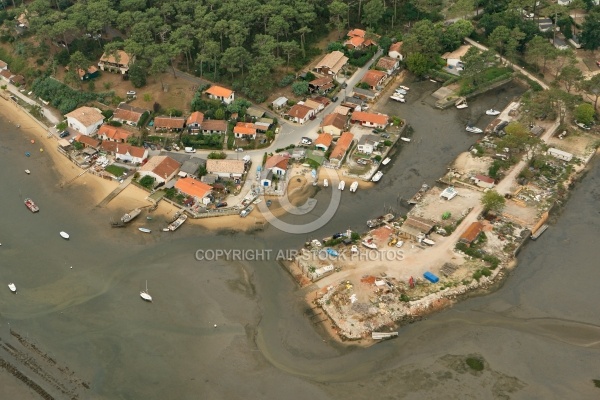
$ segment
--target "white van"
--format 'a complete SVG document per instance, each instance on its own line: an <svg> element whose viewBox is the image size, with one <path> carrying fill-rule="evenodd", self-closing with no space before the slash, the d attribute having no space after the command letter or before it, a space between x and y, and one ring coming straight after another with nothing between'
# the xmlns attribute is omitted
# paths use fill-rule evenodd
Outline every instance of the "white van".
<svg viewBox="0 0 600 400"><path fill-rule="evenodd" d="M186 153L194 153L197 151L192 147L185 147L185 149L184 149Z"/></svg>

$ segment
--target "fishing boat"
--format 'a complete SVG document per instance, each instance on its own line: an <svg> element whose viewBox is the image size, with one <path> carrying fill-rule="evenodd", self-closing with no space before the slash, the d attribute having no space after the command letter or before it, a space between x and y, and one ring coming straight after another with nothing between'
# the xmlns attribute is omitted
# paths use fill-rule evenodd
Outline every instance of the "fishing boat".
<svg viewBox="0 0 600 400"><path fill-rule="evenodd" d="M35 213L39 211L39 207L34 203L32 199L28 198L27 197L24 201L24 203L26 206L31 212Z"/></svg>
<svg viewBox="0 0 600 400"><path fill-rule="evenodd" d="M383 164L384 166L388 164L391 160L391 158L387 157L389 158L385 158L382 162L382 166Z"/></svg>
<svg viewBox="0 0 600 400"><path fill-rule="evenodd" d="M16 293L17 293L16 285L13 283L9 283L8 286L11 291L11 292Z"/></svg>
<svg viewBox="0 0 600 400"><path fill-rule="evenodd" d="M410 138L402 137L400 139L405 142L410 142L411 140Z"/></svg>
<svg viewBox="0 0 600 400"><path fill-rule="evenodd" d="M59 233L62 238L66 240L69 240L70 236L69 234L63 231L62 231Z"/></svg>
<svg viewBox="0 0 600 400"><path fill-rule="evenodd" d="M486 110L486 115L495 116L500 114L501 112L497 110L493 109L488 109L490 110Z"/></svg>
<svg viewBox="0 0 600 400"><path fill-rule="evenodd" d="M355 181L351 184L349 191L353 193L356 192L356 191L358 187L358 183L359 182Z"/></svg>
<svg viewBox="0 0 600 400"><path fill-rule="evenodd" d="M338 186L338 189L342 191L343 191L345 187L345 181L341 180Z"/></svg>
<svg viewBox="0 0 600 400"><path fill-rule="evenodd" d="M25 168L25 173L29 175L31 172L30 170L26 169Z"/></svg>
<svg viewBox="0 0 600 400"><path fill-rule="evenodd" d="M393 94L395 95L390 96L390 99L401 103L405 103L406 101L406 100L403 95L397 94Z"/></svg>
<svg viewBox="0 0 600 400"><path fill-rule="evenodd" d="M240 217L244 218L246 217L253 211L254 207L251 205L240 212Z"/></svg>
<svg viewBox="0 0 600 400"><path fill-rule="evenodd" d="M145 301L152 302L152 298L150 294L148 293L147 282L146 280L146 287L145 291L141 291L140 294L141 298ZM142 229L141 227L140 229Z"/></svg>
<svg viewBox="0 0 600 400"><path fill-rule="evenodd" d="M394 215L390 213L367 221L367 226L370 228L374 228L382 224L387 222L391 222L394 218Z"/></svg>
<svg viewBox="0 0 600 400"><path fill-rule="evenodd" d="M172 222L168 227L168 228L170 231L174 231L180 227L187 219L188 218L187 214L183 213L178 217L178 219Z"/></svg>
<svg viewBox="0 0 600 400"><path fill-rule="evenodd" d="M409 91L410 89L409 87L400 85L400 86L397 88L402 89L406 91Z"/></svg>
<svg viewBox="0 0 600 400"><path fill-rule="evenodd" d="M377 245L373 240L372 238L368 238L370 239L365 239L360 243L364 246L370 249L377 249Z"/></svg>
<svg viewBox="0 0 600 400"><path fill-rule="evenodd" d="M483 131L483 130L477 127L473 126L467 125L465 129L466 129L466 131L473 133L482 133Z"/></svg>
<svg viewBox="0 0 600 400"><path fill-rule="evenodd" d="M151 230L147 228L140 227L139 229L138 227L138 230L144 233L151 233Z"/></svg>
<svg viewBox="0 0 600 400"><path fill-rule="evenodd" d="M121 222L125 224L130 222L138 216L139 216L142 210L139 208L137 208L123 215L121 219Z"/></svg>
<svg viewBox="0 0 600 400"><path fill-rule="evenodd" d="M382 178L383 174L381 171L378 171L372 178L371 180L374 182L377 182Z"/></svg>

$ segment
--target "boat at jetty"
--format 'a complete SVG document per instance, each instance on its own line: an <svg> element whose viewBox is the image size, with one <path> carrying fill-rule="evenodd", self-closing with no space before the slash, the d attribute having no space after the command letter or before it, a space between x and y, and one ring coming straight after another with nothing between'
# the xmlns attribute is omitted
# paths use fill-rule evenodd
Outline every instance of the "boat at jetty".
<svg viewBox="0 0 600 400"><path fill-rule="evenodd" d="M493 109L488 109L490 110L486 110L486 115L495 116L500 114L501 112L497 110Z"/></svg>
<svg viewBox="0 0 600 400"><path fill-rule="evenodd" d="M28 198L27 197L24 201L24 203L26 206L31 212L35 213L39 211L39 207L34 203L32 199Z"/></svg>
<svg viewBox="0 0 600 400"><path fill-rule="evenodd" d="M342 191L343 191L345 187L345 181L341 180L338 186L338 189Z"/></svg>
<svg viewBox="0 0 600 400"><path fill-rule="evenodd" d="M146 282L146 290L140 292L140 297L144 300L150 302L152 302L152 298L150 294L149 296L147 285L147 280Z"/></svg>
<svg viewBox="0 0 600 400"><path fill-rule="evenodd" d="M126 224L130 222L138 216L139 216L142 210L139 208L137 208L127 213L122 216L121 221L122 223Z"/></svg>
<svg viewBox="0 0 600 400"><path fill-rule="evenodd" d="M255 206L250 205L250 206L241 211L240 216L240 217L244 218L246 217L253 211L254 207Z"/></svg>
<svg viewBox="0 0 600 400"><path fill-rule="evenodd" d="M388 164L391 160L391 158L387 157L389 158L385 158L382 162L382 166L383 164L384 166Z"/></svg>
<svg viewBox="0 0 600 400"><path fill-rule="evenodd" d="M144 233L151 233L151 230L147 228L140 227L139 229L138 227L138 230Z"/></svg>
<svg viewBox="0 0 600 400"><path fill-rule="evenodd" d="M383 172L379 171L372 177L371 181L372 180L374 182L378 182L381 178L383 176Z"/></svg>
<svg viewBox="0 0 600 400"><path fill-rule="evenodd" d="M473 126L467 125L465 129L466 129L466 131L473 133L482 133L483 131L483 130L477 127Z"/></svg>
<svg viewBox="0 0 600 400"><path fill-rule="evenodd" d="M385 214L387 215L380 216L374 219L368 220L366 225L370 228L374 228L382 224L387 222L391 222L394 218L394 214Z"/></svg>
<svg viewBox="0 0 600 400"><path fill-rule="evenodd" d="M377 245L373 240L372 238L366 238L360 243L364 246L370 249L377 249Z"/></svg>
<svg viewBox="0 0 600 400"><path fill-rule="evenodd" d="M63 231L59 232L60 236L66 240L68 240L70 237L71 236L67 233Z"/></svg>
<svg viewBox="0 0 600 400"><path fill-rule="evenodd" d="M16 285L13 283L9 283L8 286L11 291L11 292L16 293L17 293Z"/></svg>
<svg viewBox="0 0 600 400"><path fill-rule="evenodd" d="M355 181L351 184L349 191L353 193L356 192L356 191L358 187L358 183L359 182Z"/></svg>
<svg viewBox="0 0 600 400"><path fill-rule="evenodd" d="M168 226L168 228L170 231L174 231L180 227L187 219L188 218L187 214L183 213L180 216Z"/></svg>

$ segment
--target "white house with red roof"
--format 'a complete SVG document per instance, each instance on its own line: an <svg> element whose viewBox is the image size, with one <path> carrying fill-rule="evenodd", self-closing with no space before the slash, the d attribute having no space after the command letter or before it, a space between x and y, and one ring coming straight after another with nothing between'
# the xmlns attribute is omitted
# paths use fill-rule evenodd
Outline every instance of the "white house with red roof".
<svg viewBox="0 0 600 400"><path fill-rule="evenodd" d="M115 159L136 164L142 164L148 157L148 150L142 147L128 145L119 143L115 150Z"/></svg>
<svg viewBox="0 0 600 400"><path fill-rule="evenodd" d="M214 85L205 91L209 98L213 99L218 100L228 105L234 101L234 91L217 85Z"/></svg>
<svg viewBox="0 0 600 400"><path fill-rule="evenodd" d="M302 124L306 123L312 117L316 115L317 110L313 109L302 104L296 104L291 107L287 114L292 121Z"/></svg>
<svg viewBox="0 0 600 400"><path fill-rule="evenodd" d="M359 123L364 126L375 128L384 129L388 125L389 121L389 117L384 114L378 114L366 112L358 111L354 111L351 116L351 123Z"/></svg>
<svg viewBox="0 0 600 400"><path fill-rule="evenodd" d="M127 142L128 138L132 136L132 132L120 127L110 126L112 125L103 124L98 131L98 137L103 140L116 142L123 143Z"/></svg>
<svg viewBox="0 0 600 400"><path fill-rule="evenodd" d="M273 174L277 176L283 177L286 173L288 168L290 156L288 155L275 154L267 159L265 163L265 169L272 170Z"/></svg>
<svg viewBox="0 0 600 400"><path fill-rule="evenodd" d="M388 52L389 57L402 61L404 57L402 53L401 54L403 43L404 42L396 42L391 45Z"/></svg>
<svg viewBox="0 0 600 400"><path fill-rule="evenodd" d="M252 140L256 139L257 131L253 123L238 122L234 127L233 131L235 137L240 139L242 138L250 140L251 138Z"/></svg>
<svg viewBox="0 0 600 400"><path fill-rule="evenodd" d="M194 135L198 134L201 130L201 126L203 121L204 121L204 115L203 113L199 111L194 111L188 118L186 122L186 125L189 133Z"/></svg>

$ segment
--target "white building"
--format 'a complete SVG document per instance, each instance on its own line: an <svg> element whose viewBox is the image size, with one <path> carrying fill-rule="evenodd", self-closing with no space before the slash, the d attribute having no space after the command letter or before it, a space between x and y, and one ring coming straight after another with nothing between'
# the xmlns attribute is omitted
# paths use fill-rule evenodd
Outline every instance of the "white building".
<svg viewBox="0 0 600 400"><path fill-rule="evenodd" d="M359 141L357 147L357 151L364 154L372 154L375 150L379 144L379 137L374 135L363 135Z"/></svg>
<svg viewBox="0 0 600 400"><path fill-rule="evenodd" d="M205 91L209 98L221 101L223 103L229 105L234 101L234 91L217 85L214 85Z"/></svg>
<svg viewBox="0 0 600 400"><path fill-rule="evenodd" d="M167 156L154 156L144 165L138 170L140 177L149 176L155 178L155 186L161 183L165 183L172 179L179 171L181 164L175 160Z"/></svg>
<svg viewBox="0 0 600 400"><path fill-rule="evenodd" d="M99 109L85 106L77 109L65 115L67 119L68 126L73 129L87 136L90 136L94 134L104 122L104 118Z"/></svg>
<svg viewBox="0 0 600 400"><path fill-rule="evenodd" d="M558 159L568 162L572 160L573 156L573 154L554 148L549 148L547 152L547 154L552 156Z"/></svg>
<svg viewBox="0 0 600 400"><path fill-rule="evenodd" d="M132 146L125 144L121 143L117 145L115 152L115 158L122 161L129 162L135 164L141 164L144 160L148 158L148 150L142 147Z"/></svg>
<svg viewBox="0 0 600 400"><path fill-rule="evenodd" d="M238 179L242 177L245 171L245 165L246 163L242 160L222 159L208 159L206 163L206 169L209 174L213 174L218 176L222 178L231 179Z"/></svg>

